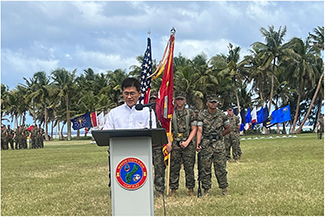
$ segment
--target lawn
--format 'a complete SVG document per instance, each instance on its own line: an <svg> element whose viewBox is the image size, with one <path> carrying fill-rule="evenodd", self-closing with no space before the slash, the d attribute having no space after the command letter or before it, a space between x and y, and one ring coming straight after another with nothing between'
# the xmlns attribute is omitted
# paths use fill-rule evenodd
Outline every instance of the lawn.
<svg viewBox="0 0 325 217"><path fill-rule="evenodd" d="M180 187L175 198L165 198L165 207L162 199L155 194L155 215L164 215L164 209L167 216L270 216L282 216L286 215L295 216L324 216L324 139L316 140L316 134L300 134L295 138L253 139L241 140L242 158L241 163L230 162L227 166L230 197L223 197L217 183L215 176L212 177L212 187L209 197L193 198L188 197L184 182L184 172L182 169ZM95 144L90 144L90 140L74 141L55 141L45 142L45 149L10 150L1 152L1 216L100 216L111 215L110 189L107 185L109 180L108 175L107 147L99 147Z"/></svg>

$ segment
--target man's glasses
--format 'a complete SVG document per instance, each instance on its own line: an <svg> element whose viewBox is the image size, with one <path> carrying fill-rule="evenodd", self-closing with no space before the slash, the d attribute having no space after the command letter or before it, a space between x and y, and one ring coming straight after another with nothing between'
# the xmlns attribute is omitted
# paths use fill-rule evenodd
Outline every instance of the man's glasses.
<svg viewBox="0 0 325 217"><path fill-rule="evenodd" d="M136 92L123 92L123 95L128 96L130 95L132 97L136 95Z"/></svg>

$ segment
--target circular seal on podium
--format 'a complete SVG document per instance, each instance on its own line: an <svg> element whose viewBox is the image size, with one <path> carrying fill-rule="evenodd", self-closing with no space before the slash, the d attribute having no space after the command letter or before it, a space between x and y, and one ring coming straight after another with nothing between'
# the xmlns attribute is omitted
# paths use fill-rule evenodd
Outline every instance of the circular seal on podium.
<svg viewBox="0 0 325 217"><path fill-rule="evenodd" d="M135 190L143 186L147 178L147 169L145 165L140 159L132 157L128 157L120 161L116 168L116 179L120 186L128 190Z"/></svg>

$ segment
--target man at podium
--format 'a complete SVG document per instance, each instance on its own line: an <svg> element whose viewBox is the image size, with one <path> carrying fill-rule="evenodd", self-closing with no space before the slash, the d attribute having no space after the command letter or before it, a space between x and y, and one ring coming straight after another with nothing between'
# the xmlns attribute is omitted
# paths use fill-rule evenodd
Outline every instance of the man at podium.
<svg viewBox="0 0 325 217"><path fill-rule="evenodd" d="M122 91L122 95L125 103L111 110L108 115L108 119L105 124L103 130L122 129L134 129L149 128L149 123L150 117L149 108L145 107L141 110L136 110L135 106L138 101L141 94L141 85L139 81L135 78L130 77L123 80L121 87ZM156 128L156 120L155 113L152 113L152 128ZM110 165L110 158L108 155L108 162ZM109 172L109 178L111 179L110 170ZM110 181L108 185L110 188L111 182Z"/></svg>
<svg viewBox="0 0 325 217"><path fill-rule="evenodd" d="M135 78L130 77L125 79L122 83L122 93L125 103L111 110L108 115L108 119L103 129L105 130L116 129L134 129L149 128L149 123L150 117L149 108L145 107L141 110L136 110L135 106L141 94L141 85L139 81ZM152 128L156 128L156 120L154 112L151 116L152 122Z"/></svg>

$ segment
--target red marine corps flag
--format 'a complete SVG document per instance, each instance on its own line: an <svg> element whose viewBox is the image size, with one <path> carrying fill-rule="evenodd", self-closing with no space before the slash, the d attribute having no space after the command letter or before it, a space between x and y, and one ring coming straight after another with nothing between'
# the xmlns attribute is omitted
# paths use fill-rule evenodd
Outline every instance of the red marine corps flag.
<svg viewBox="0 0 325 217"><path fill-rule="evenodd" d="M173 56L175 36L174 35L176 31L174 28L172 28L170 38L167 44L163 57L156 71L153 75L159 70L158 74L153 79L157 78L162 72L163 69L164 71L162 82L158 94L156 110L157 117L160 122L162 127L166 129L167 135L172 142L171 131L171 121L174 109L173 100ZM167 144L163 145L164 161L167 166L169 158L169 154L167 150ZM167 50L168 48L168 54L165 60L164 59ZM160 64L162 64L161 68ZM167 192L168 194L168 187Z"/></svg>
<svg viewBox="0 0 325 217"><path fill-rule="evenodd" d="M158 106L156 106L157 119L161 122L162 127L166 129L167 135L170 139L168 140L172 141L171 130L172 117L174 109L173 100L173 56L175 37L174 35L176 31L174 28L172 28L170 38L166 47L164 55L165 56L168 45L169 49L167 57L164 62L163 66L164 68L164 72L162 81L161 86L159 90L157 101ZM170 156L167 150L167 144L163 145L164 161L167 166L167 162L170 162ZM167 196L169 193L170 163L168 163L167 172L168 172L167 181ZM161 73L162 69L161 69L157 76Z"/></svg>
<svg viewBox="0 0 325 217"><path fill-rule="evenodd" d="M164 72L162 81L160 89L158 95L157 102L158 106L156 106L156 111L158 115L157 116L162 125L162 127L166 129L167 133L171 132L170 131L170 124L174 109L173 100L173 58L174 42L175 38L174 34L176 29L172 28L172 33L168 42L169 50L166 62L164 69Z"/></svg>

